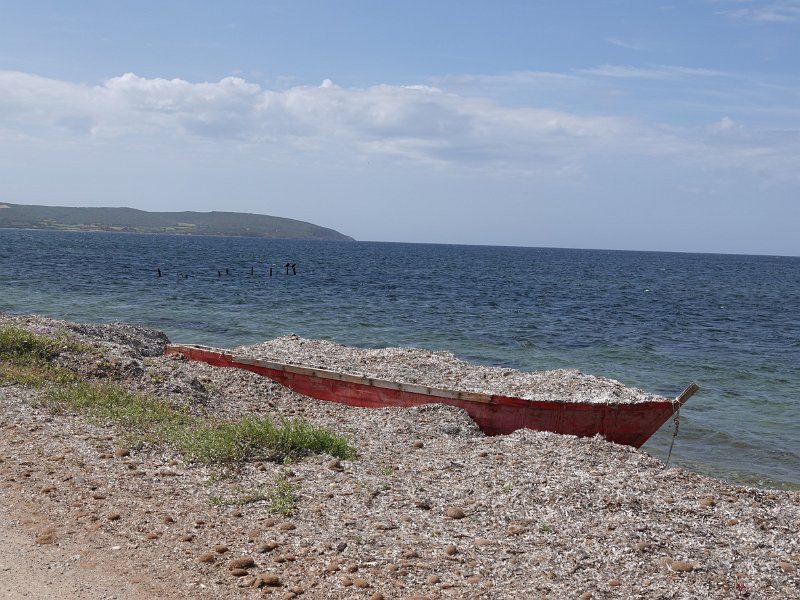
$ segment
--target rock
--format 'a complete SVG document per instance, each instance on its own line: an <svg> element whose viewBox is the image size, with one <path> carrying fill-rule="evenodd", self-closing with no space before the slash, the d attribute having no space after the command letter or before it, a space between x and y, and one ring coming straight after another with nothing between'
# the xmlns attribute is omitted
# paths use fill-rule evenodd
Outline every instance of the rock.
<svg viewBox="0 0 800 600"><path fill-rule="evenodd" d="M56 530L52 528L48 528L40 532L36 535L35 542L37 544L43 545L56 543L55 542L57 538L56 534Z"/></svg>
<svg viewBox="0 0 800 600"><path fill-rule="evenodd" d="M579 596L580 600L590 600L592 597L592 593L587 591L583 593Z"/></svg>
<svg viewBox="0 0 800 600"><path fill-rule="evenodd" d="M708 508L713 507L717 504L714 498L710 496L708 496L699 500L699 505Z"/></svg>
<svg viewBox="0 0 800 600"><path fill-rule="evenodd" d="M348 576L345 575L340 578L340 582L341 582L343 586L347 587L352 585L353 583L352 579Z"/></svg>
<svg viewBox="0 0 800 600"><path fill-rule="evenodd" d="M268 573L262 573L256 577L253 586L259 588L265 586L273 587L277 587L281 585L280 579L277 575Z"/></svg>
<svg viewBox="0 0 800 600"><path fill-rule="evenodd" d="M235 569L230 569L230 572L232 576L239 577L243 577L248 575L248 571L246 569L242 568L233 568Z"/></svg>
<svg viewBox="0 0 800 600"><path fill-rule="evenodd" d="M179 537L179 541L184 542L189 542L193 541L194 537L192 534L184 534Z"/></svg>
<svg viewBox="0 0 800 600"><path fill-rule="evenodd" d="M149 533L145 534L145 539L150 540L154 540L159 538L160 534L156 532L147 532Z"/></svg>
<svg viewBox="0 0 800 600"><path fill-rule="evenodd" d="M204 563L211 563L215 562L216 558L214 553L204 553L198 558L199 562Z"/></svg>
<svg viewBox="0 0 800 600"><path fill-rule="evenodd" d="M274 541L270 541L259 545L255 548L256 552L263 553L270 552L274 550L279 547L278 542Z"/></svg>
<svg viewBox="0 0 800 600"><path fill-rule="evenodd" d="M444 553L448 556L453 556L457 554L458 550L456 546L452 544L450 544L444 547Z"/></svg>
<svg viewBox="0 0 800 600"><path fill-rule="evenodd" d="M281 530L288 531L297 529L295 524L289 522L285 522L280 524L278 528Z"/></svg>
<svg viewBox="0 0 800 600"><path fill-rule="evenodd" d="M332 561L326 566L325 571L331 573L338 571L339 571L340 567L337 561L333 560L335 561Z"/></svg>
<svg viewBox="0 0 800 600"><path fill-rule="evenodd" d="M228 564L228 569L246 569L255 566L255 562L253 558L249 557L242 557L235 559L231 560Z"/></svg>
<svg viewBox="0 0 800 600"><path fill-rule="evenodd" d="M483 577L479 574L475 574L470 576L466 579L468 583L472 584L476 584L481 582L482 578Z"/></svg>
<svg viewBox="0 0 800 600"><path fill-rule="evenodd" d="M120 447L121 448L116 448L114 451L114 456L119 457L126 457L130 455L130 451L128 448Z"/></svg>
<svg viewBox="0 0 800 600"><path fill-rule="evenodd" d="M115 511L116 512L111 512L107 514L107 519L110 521L116 521L120 519L121 518L121 514L120 513Z"/></svg>
<svg viewBox="0 0 800 600"><path fill-rule="evenodd" d="M465 518L466 515L462 508L456 507L448 507L446 510L446 516L453 519L460 519Z"/></svg>
<svg viewBox="0 0 800 600"><path fill-rule="evenodd" d="M689 572L694 571L696 567L692 564L688 562L684 561L674 560L676 561L668 561L667 565L669 570L677 572Z"/></svg>
<svg viewBox="0 0 800 600"><path fill-rule="evenodd" d="M617 587L621 585L621 581L617 578L613 578L607 582L608 585L612 587Z"/></svg>
<svg viewBox="0 0 800 600"><path fill-rule="evenodd" d="M165 524L171 524L175 523L175 522L174 518L168 515L162 519L162 522Z"/></svg>
<svg viewBox="0 0 800 600"><path fill-rule="evenodd" d="M785 573L794 573L796 569L795 568L791 563L783 561L779 561L778 564L779 568Z"/></svg>
<svg viewBox="0 0 800 600"><path fill-rule="evenodd" d="M371 597L370 595L370 600L385 600L385 598L383 594L379 592L374 592Z"/></svg>
<svg viewBox="0 0 800 600"><path fill-rule="evenodd" d="M214 546L215 553L223 554L229 551L229 548L225 545L218 545Z"/></svg>
<svg viewBox="0 0 800 600"><path fill-rule="evenodd" d="M236 509L230 514L234 517L238 518L242 517L243 513L240 509Z"/></svg>
<svg viewBox="0 0 800 600"><path fill-rule="evenodd" d="M528 529L519 525L510 525L506 531L507 535L512 536L520 535L528 532Z"/></svg>
<svg viewBox="0 0 800 600"><path fill-rule="evenodd" d="M424 447L424 443L421 441L415 441L412 445L413 448L418 449Z"/></svg>
<svg viewBox="0 0 800 600"><path fill-rule="evenodd" d="M433 574L426 576L426 582L429 584L435 584L440 582L440 579L438 575Z"/></svg>
<svg viewBox="0 0 800 600"><path fill-rule="evenodd" d="M357 577L352 579L352 582L355 587L362 589L368 588L369 586L369 582L365 579Z"/></svg>
<svg viewBox="0 0 800 600"><path fill-rule="evenodd" d="M339 459L332 459L327 462L327 467L330 469L337 471L343 471L344 469Z"/></svg>

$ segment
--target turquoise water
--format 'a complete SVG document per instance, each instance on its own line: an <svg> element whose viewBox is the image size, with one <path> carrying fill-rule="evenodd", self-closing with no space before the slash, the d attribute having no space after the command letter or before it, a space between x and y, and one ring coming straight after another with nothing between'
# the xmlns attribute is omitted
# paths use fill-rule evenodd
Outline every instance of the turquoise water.
<svg viewBox="0 0 800 600"><path fill-rule="evenodd" d="M448 350L469 361L528 370L571 367L607 376L661 395L674 396L693 380L703 388L681 412L681 423L671 462L734 481L800 489L800 258L417 244L311 242L121 234L0 230L0 311L15 313L37 313L78 321L125 321L163 329L173 341L231 346L255 342L292 332L307 337L331 339L349 345L378 347L403 345ZM663 459L671 441L671 425L665 425L644 448ZM285 275L285 263L296 263L297 275Z"/></svg>

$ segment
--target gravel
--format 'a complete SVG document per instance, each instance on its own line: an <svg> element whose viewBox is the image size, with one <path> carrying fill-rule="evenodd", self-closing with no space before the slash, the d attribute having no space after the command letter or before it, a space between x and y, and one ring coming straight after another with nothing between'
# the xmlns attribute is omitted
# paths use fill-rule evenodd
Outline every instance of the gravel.
<svg viewBox="0 0 800 600"><path fill-rule="evenodd" d="M522 430L506 436L485 437L462 410L439 404L406 409L363 409L309 399L251 373L156 355L153 350L166 342L162 333L126 326L82 326L44 318L0 315L0 325L12 323L55 336L61 333L97 348L95 354L63 355L58 359L90 379L110 379L128 388L190 405L195 412L223 419L254 414L282 418L301 417L347 435L359 453L353 461L313 455L287 465L256 459L233 469L186 463L174 448L128 445L123 431L73 415L50 414L33 406L43 391L11 386L0 388L0 500L7 516L26 531L32 545L41 534L93 572L120 579L147 598L317 598L321 599L496 598L800 598L800 493L738 486L663 464L644 452L604 441ZM447 354L401 349L350 352L337 345L291 337L266 344L306 348L314 360L286 351L297 359L320 367L353 362L357 372L373 373L371 357L415 378L431 363L443 364L470 389L480 388L472 370ZM296 510L287 517L270 512L269 502L252 493L270 489L281 476L295 488ZM489 368L490 378L506 370Z"/></svg>
<svg viewBox="0 0 800 600"><path fill-rule="evenodd" d="M293 334L258 344L238 347L231 352L246 357L334 371L372 378L450 390L509 396L534 400L565 402L608 403L633 403L666 400L635 388L631 388L613 379L584 374L574 369L527 372L506 368L480 366L459 360L450 352L436 352L415 348L362 349L344 346L330 341L304 339Z"/></svg>

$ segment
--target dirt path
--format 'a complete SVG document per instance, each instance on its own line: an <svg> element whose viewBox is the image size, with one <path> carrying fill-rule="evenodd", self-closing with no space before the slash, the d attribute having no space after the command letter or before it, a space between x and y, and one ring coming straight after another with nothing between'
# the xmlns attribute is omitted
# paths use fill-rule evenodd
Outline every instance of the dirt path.
<svg viewBox="0 0 800 600"><path fill-rule="evenodd" d="M137 600L149 597L139 587L116 573L99 567L94 551L80 548L69 541L44 544L37 543L37 532L46 534L49 527L43 526L40 515L26 507L24 523L18 520L18 507L28 504L6 490L0 491L0 548L4 549L0 555L0 597L6 600L59 598L63 600ZM52 527L57 532L61 527Z"/></svg>

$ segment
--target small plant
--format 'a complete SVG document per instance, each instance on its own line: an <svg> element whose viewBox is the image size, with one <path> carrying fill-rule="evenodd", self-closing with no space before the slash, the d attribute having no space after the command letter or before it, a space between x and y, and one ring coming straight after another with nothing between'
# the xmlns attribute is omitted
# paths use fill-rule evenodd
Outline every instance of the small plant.
<svg viewBox="0 0 800 600"><path fill-rule="evenodd" d="M385 465L382 469L382 474L386 476L392 475L394 471L393 467L389 465Z"/></svg>
<svg viewBox="0 0 800 600"><path fill-rule="evenodd" d="M0 328L0 357L4 360L10 360L27 363L36 362L46 362L59 355L59 344L53 339L32 332L23 328L10 326Z"/></svg>
<svg viewBox="0 0 800 600"><path fill-rule="evenodd" d="M269 502L268 509L271 513L280 514L285 517L289 516L295 511L297 502L296 493L296 486L289 482L285 473L279 473L276 476L274 485L267 495L267 499Z"/></svg>
<svg viewBox="0 0 800 600"><path fill-rule="evenodd" d="M50 382L63 383L77 379L71 372L50 362L63 350L83 351L83 347L63 339L55 340L29 331L21 327L5 326L0 328L0 383L33 387L42 387Z"/></svg>
<svg viewBox="0 0 800 600"><path fill-rule="evenodd" d="M539 531L542 533L552 533L553 531L553 527L547 523L543 522L539 524Z"/></svg>

